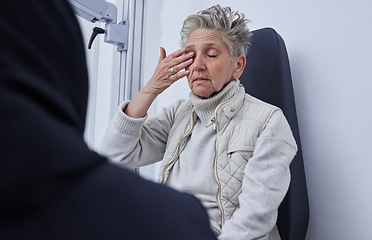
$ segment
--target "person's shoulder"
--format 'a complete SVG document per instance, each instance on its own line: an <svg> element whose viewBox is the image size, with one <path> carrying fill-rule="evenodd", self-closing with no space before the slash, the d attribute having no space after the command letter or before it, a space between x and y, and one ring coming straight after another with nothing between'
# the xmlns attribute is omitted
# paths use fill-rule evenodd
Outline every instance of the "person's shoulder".
<svg viewBox="0 0 372 240"><path fill-rule="evenodd" d="M188 100L182 99L178 99L173 103L167 107L165 108L169 109L167 110L176 113L182 113L188 109L191 109L192 105L190 101Z"/></svg>
<svg viewBox="0 0 372 240"><path fill-rule="evenodd" d="M164 116L171 122L174 122L176 119L185 117L188 112L191 112L188 110L192 109L191 105L189 101L184 99L178 99L178 100L165 106L162 106L160 110L157 115L157 117Z"/></svg>
<svg viewBox="0 0 372 240"><path fill-rule="evenodd" d="M247 93L245 93L245 101L257 104L263 106L267 106L265 107L272 108L274 110L280 110L280 108L279 107L264 101Z"/></svg>

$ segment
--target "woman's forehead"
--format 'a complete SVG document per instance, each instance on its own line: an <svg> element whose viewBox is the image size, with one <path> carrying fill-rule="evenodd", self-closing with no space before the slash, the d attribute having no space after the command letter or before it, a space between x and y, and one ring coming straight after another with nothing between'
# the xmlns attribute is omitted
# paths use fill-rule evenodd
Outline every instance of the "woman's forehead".
<svg viewBox="0 0 372 240"><path fill-rule="evenodd" d="M213 29L200 28L192 32L187 39L185 46L187 48L207 47L211 47L215 46L216 47L227 48L227 46L225 42L223 37L223 33L219 30Z"/></svg>

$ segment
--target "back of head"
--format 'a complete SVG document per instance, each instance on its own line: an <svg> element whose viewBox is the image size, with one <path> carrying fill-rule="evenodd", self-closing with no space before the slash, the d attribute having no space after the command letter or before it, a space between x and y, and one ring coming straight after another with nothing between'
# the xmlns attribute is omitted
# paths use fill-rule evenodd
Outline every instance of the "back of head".
<svg viewBox="0 0 372 240"><path fill-rule="evenodd" d="M198 29L203 28L212 29L220 31L224 36L226 42L229 48L231 56L235 57L247 53L250 46L251 37L251 33L246 25L249 21L244 14L237 11L233 11L230 7L221 7L220 5L216 5L201 11L196 14L191 15L184 20L183 26L180 33L181 37L180 45L184 47L188 37L194 31Z"/></svg>
<svg viewBox="0 0 372 240"><path fill-rule="evenodd" d="M6 216L5 212L12 212L17 211L45 203L57 193L53 186L65 176L91 164L99 159L84 157L88 151L83 140L88 92L88 78L83 41L78 23L67 1L53 0L44 1L38 0L26 1L0 1L0 53L0 111L2 116L0 120L0 149L1 153L0 174L1 178L0 185L1 199L0 216Z"/></svg>

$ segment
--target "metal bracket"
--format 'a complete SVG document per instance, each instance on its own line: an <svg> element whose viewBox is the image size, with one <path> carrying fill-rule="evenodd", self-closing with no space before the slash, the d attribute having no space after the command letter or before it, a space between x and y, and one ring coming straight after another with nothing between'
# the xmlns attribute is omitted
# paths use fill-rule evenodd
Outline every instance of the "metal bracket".
<svg viewBox="0 0 372 240"><path fill-rule="evenodd" d="M119 52L128 50L128 44L129 26L128 21L124 21L117 24L113 23L110 22L106 24L105 31L105 37L104 41L108 43L116 45Z"/></svg>

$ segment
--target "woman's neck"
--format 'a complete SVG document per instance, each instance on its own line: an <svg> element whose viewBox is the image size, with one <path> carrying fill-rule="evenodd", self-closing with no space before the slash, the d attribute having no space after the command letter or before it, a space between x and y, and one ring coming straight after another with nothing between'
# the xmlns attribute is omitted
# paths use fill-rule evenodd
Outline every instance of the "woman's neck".
<svg viewBox="0 0 372 240"><path fill-rule="evenodd" d="M200 119L203 125L207 126L211 124L211 120L218 105L224 102L233 97L238 90L239 88L239 84L240 84L239 80L234 80L230 82L229 82L222 90L218 92L213 96L207 99L200 98L200 97L196 95L192 92L190 94L190 101L192 104L196 113Z"/></svg>

